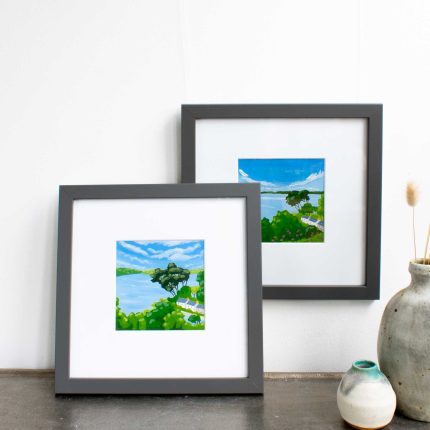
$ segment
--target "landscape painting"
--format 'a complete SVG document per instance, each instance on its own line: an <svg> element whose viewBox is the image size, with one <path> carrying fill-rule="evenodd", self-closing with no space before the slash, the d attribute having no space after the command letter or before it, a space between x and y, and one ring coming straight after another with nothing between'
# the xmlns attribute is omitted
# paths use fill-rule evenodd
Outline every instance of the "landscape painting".
<svg viewBox="0 0 430 430"><path fill-rule="evenodd" d="M238 159L238 178L241 183L259 182L261 186L261 216L262 242L281 243L324 242L324 191L325 159Z"/></svg>
<svg viewBox="0 0 430 430"><path fill-rule="evenodd" d="M158 241L124 240L116 242L116 330L205 330L204 252L204 240L166 240Z"/></svg>

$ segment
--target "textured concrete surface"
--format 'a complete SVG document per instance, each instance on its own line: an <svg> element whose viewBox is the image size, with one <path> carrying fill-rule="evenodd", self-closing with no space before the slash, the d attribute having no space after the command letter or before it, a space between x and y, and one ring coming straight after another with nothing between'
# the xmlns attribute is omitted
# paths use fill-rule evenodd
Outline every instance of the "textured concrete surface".
<svg viewBox="0 0 430 430"><path fill-rule="evenodd" d="M55 397L53 393L53 374L36 375L28 374L0 374L0 429L116 429L186 430L199 429L233 430L272 429L317 430L350 429L339 417L336 405L336 393L338 380L322 379L267 380L265 384L265 396L67 396ZM388 429L430 429L430 424L415 422L397 415Z"/></svg>

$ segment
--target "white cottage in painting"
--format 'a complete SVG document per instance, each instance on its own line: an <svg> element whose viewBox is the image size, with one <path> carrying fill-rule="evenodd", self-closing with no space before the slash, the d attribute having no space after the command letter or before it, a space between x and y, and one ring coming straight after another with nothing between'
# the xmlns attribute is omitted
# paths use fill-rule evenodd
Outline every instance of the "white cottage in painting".
<svg viewBox="0 0 430 430"><path fill-rule="evenodd" d="M204 315L204 305L200 304L197 303L189 299L179 298L177 301L177 305L178 305L184 309L190 310L197 313Z"/></svg>
<svg viewBox="0 0 430 430"><path fill-rule="evenodd" d="M320 231L324 232L324 222L320 220L315 219L310 217L301 217L301 221L306 224L311 225L317 227Z"/></svg>

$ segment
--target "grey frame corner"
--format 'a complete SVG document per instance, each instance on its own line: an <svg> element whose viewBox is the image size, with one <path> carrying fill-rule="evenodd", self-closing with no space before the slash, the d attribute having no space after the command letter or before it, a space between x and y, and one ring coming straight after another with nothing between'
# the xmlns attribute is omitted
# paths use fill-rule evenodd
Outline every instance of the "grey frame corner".
<svg viewBox="0 0 430 430"><path fill-rule="evenodd" d="M259 199L259 185L229 184L177 184L173 185L96 185L60 186L58 234L55 354L55 394L263 394L262 298L261 277L261 255L259 217L260 206ZM73 201L84 199L117 199L220 198L237 198L246 198L246 244L247 290L247 340L248 376L243 378L202 378L177 379L173 378L142 379L98 378L70 378L70 354L71 300L72 282L71 278L73 221Z"/></svg>
<svg viewBox="0 0 430 430"><path fill-rule="evenodd" d="M321 285L304 286L294 285L275 286L271 285L263 285L263 299L334 300L378 300L380 296L380 259L381 237L381 200L382 178L382 120L383 108L382 104L255 104L207 105L182 105L181 156L181 182L186 183L196 183L196 121L200 119L283 118L363 118L367 120L367 135L368 163L367 167L366 248L365 277L364 285L350 286L335 285L331 286Z"/></svg>

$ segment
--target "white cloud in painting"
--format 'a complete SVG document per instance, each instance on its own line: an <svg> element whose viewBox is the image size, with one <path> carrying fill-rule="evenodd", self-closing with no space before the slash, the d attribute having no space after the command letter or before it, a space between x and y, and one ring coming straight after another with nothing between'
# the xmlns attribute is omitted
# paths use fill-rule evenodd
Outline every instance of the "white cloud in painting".
<svg viewBox="0 0 430 430"><path fill-rule="evenodd" d="M132 252L146 256L150 255L147 253L149 252L147 252L141 248L132 244L128 242L123 241L119 241L120 245Z"/></svg>
<svg viewBox="0 0 430 430"><path fill-rule="evenodd" d="M289 185L289 188L292 188L303 187L312 183L316 182L324 177L324 172L321 170L318 172L310 174L307 178L302 181L296 182Z"/></svg>
<svg viewBox="0 0 430 430"><path fill-rule="evenodd" d="M150 263L149 260L143 259L139 257L132 255L131 255L120 250L118 252L118 256L120 256L124 259L134 262L138 263L141 265L146 265Z"/></svg>
<svg viewBox="0 0 430 430"><path fill-rule="evenodd" d="M203 256L203 252L200 252L200 253L192 255L189 255L181 253L176 253L171 255L170 258L171 260L178 261L186 261L198 258Z"/></svg>
<svg viewBox="0 0 430 430"><path fill-rule="evenodd" d="M196 258L203 257L203 251L200 251L198 254L190 255L178 253L172 254L170 257L171 260L180 261L184 261L193 260Z"/></svg>
<svg viewBox="0 0 430 430"><path fill-rule="evenodd" d="M188 240L179 240L175 241L171 240L172 241L168 241L162 242L162 244L168 247L178 246L179 245L195 243L196 242L192 240L186 241ZM195 246L198 248L200 245L198 242Z"/></svg>
<svg viewBox="0 0 430 430"><path fill-rule="evenodd" d="M200 248L200 244L196 244L185 248L180 248L180 247L168 249L153 255L152 258L161 259L168 258L166 259L181 261L186 261L191 259L196 258L202 254L188 255Z"/></svg>
<svg viewBox="0 0 430 430"><path fill-rule="evenodd" d="M249 177L249 176L244 170L240 169L239 168L239 173L242 181L245 182L259 182Z"/></svg>
<svg viewBox="0 0 430 430"><path fill-rule="evenodd" d="M130 263L125 261L119 260L117 260L117 267L127 267L131 264Z"/></svg>
<svg viewBox="0 0 430 430"><path fill-rule="evenodd" d="M152 258L159 258L159 259L167 257L172 254L174 253L178 250L182 251L186 253L192 252L197 249L201 247L200 243L196 243L193 241L188 242L180 241L175 241L176 244L181 244L194 243L194 245L184 248L166 249L168 250L162 249L156 250L152 248L147 248L150 253L153 254L149 257ZM158 242L164 245L166 244L163 242Z"/></svg>
<svg viewBox="0 0 430 430"><path fill-rule="evenodd" d="M239 168L240 182L255 183L260 183L262 190L270 190L274 191L278 189L279 189L279 185L266 181L259 181L252 178L243 170Z"/></svg>
<svg viewBox="0 0 430 430"><path fill-rule="evenodd" d="M134 241L135 243L143 245L152 245L150 244L162 245L166 247L172 247L185 244L195 243L197 241L193 240L168 240L166 241ZM148 250L149 251L153 253L158 252L152 248L147 248Z"/></svg>

